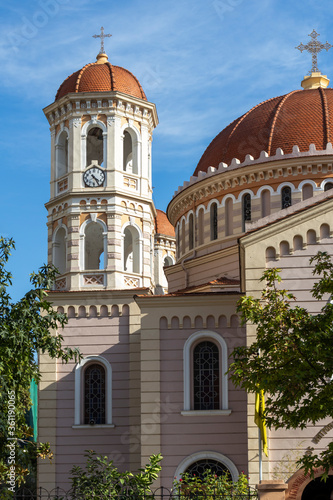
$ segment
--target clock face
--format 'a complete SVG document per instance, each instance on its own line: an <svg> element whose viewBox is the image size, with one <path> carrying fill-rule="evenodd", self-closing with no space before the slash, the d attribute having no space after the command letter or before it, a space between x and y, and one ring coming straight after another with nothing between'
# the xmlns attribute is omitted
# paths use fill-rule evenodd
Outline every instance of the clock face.
<svg viewBox="0 0 333 500"><path fill-rule="evenodd" d="M91 167L84 173L83 178L85 185L91 187L98 187L102 185L105 179L105 175L104 171L97 167Z"/></svg>

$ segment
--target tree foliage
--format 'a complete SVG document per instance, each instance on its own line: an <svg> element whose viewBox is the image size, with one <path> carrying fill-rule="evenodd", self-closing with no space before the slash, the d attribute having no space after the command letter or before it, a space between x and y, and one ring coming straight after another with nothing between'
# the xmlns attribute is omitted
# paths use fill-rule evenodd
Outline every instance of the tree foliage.
<svg viewBox="0 0 333 500"><path fill-rule="evenodd" d="M222 498L225 500L233 500L247 498L251 498L251 490L250 490L247 476L242 472L238 477L237 481L233 481L230 474L226 473L218 476L208 469L204 472L202 477L192 474L186 472L181 474L181 478L174 480L173 485L176 499L189 500L196 498L201 499L212 500L216 498Z"/></svg>
<svg viewBox="0 0 333 500"><path fill-rule="evenodd" d="M151 488L152 483L156 480L161 469L160 463L163 457L159 454L151 456L147 465L136 474L126 471L121 473L107 457L98 455L93 450L87 450L85 455L87 463L85 469L75 465L71 470L72 489L74 498L94 498L101 499L120 498L123 492L124 498L150 498Z"/></svg>
<svg viewBox="0 0 333 500"><path fill-rule="evenodd" d="M29 390L32 379L38 382L41 377L35 352L47 353L51 358L58 358L65 362L73 358L77 360L80 356L78 350L62 347L63 337L57 332L64 326L67 321L66 315L55 312L47 298L47 290L51 290L57 271L51 266L44 265L38 273L31 273L32 289L26 293L22 299L15 303L12 302L8 289L12 284L12 274L5 269L11 252L15 247L12 239L0 238L0 451L0 482L9 483L9 475L11 468L16 470L12 475L19 484L28 473L28 466L33 456L38 455L42 457L51 456L48 443L36 444L31 441L32 429L26 424L26 415L31 405Z"/></svg>
<svg viewBox="0 0 333 500"><path fill-rule="evenodd" d="M243 323L248 322L256 325L256 340L248 347L237 347L233 353L234 361L230 367L231 377L235 384L250 392L255 392L259 389L263 389L265 394L265 416L268 427L292 429L304 428L310 423L315 424L327 417L333 417L333 306L329 299L333 292L333 265L328 254L322 251L309 261L314 264L313 274L319 278L312 288L312 300L324 300L324 305L318 314L310 314L305 308L297 306L295 295L280 287L281 279L278 269L267 269L260 280L267 283L260 299L244 295L239 302L238 307ZM307 471L322 465L326 472L333 463L333 443L321 455L315 455L311 449L300 461Z"/></svg>

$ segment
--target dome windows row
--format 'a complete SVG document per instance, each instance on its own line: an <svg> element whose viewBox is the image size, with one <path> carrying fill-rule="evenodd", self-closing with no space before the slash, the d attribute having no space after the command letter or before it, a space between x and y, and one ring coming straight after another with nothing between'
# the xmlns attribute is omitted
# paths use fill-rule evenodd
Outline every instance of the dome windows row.
<svg viewBox="0 0 333 500"><path fill-rule="evenodd" d="M246 223L271 215L270 214L289 207L294 204L312 197L316 191L333 189L333 183L329 179L322 182L321 187L318 189L314 181L303 181L297 189L292 183L283 183L275 192L271 186L262 186L256 195L248 189L237 197L231 194L225 196L221 201L211 200L207 207L203 205L198 206L195 212L191 211L178 222L176 228L177 250L177 258L196 248L214 241L238 235L246 230Z"/></svg>

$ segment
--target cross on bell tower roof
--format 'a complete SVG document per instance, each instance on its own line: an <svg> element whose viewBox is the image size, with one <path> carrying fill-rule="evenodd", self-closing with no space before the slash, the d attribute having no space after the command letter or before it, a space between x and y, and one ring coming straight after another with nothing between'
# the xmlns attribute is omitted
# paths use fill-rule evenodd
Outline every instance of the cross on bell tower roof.
<svg viewBox="0 0 333 500"><path fill-rule="evenodd" d="M104 28L102 25L101 29L101 33L100 35L96 35L96 34L91 37L96 38L100 38L101 40L101 48L97 56L97 63L103 63L107 61L108 59L108 57L105 52L104 43L104 39L113 35L109 34L105 34L104 32Z"/></svg>
<svg viewBox="0 0 333 500"><path fill-rule="evenodd" d="M304 89L318 88L319 87L325 88L328 86L329 80L326 75L322 75L318 68L317 59L317 54L325 49L327 51L333 46L326 41L325 45L316 39L320 35L314 30L307 36L311 36L311 41L305 45L301 43L295 48L303 52L304 50L312 54L312 67L309 75L305 76L301 84Z"/></svg>

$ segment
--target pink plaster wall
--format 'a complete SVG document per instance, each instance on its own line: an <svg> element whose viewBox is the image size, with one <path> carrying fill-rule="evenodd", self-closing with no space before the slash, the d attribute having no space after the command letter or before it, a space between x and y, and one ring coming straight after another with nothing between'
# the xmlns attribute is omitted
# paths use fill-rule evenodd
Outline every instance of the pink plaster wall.
<svg viewBox="0 0 333 500"><path fill-rule="evenodd" d="M165 485L171 484L177 467L182 460L192 454L203 451L213 451L221 453L233 461L239 471L247 471L247 400L245 392L235 389L229 379L229 406L232 410L231 416L184 416L180 414L183 409L183 350L184 344L188 337L199 329L160 329L161 366L161 399L162 403L161 426L161 452L164 458L161 479L161 483ZM229 355L236 345L243 345L245 341L245 329L238 327L226 328L211 329L221 334L228 344Z"/></svg>
<svg viewBox="0 0 333 500"><path fill-rule="evenodd" d="M114 460L115 465L121 469L128 468L129 452L126 435L127 436L129 429L129 334L128 316L121 317L95 318L71 318L63 333L68 346L79 346L82 355L102 355L112 366L112 400L113 406L112 421L116 428L101 428L73 429L74 419L74 370L75 364L72 362L65 365L58 363L57 383L57 429L56 452L55 458L57 467L56 484L68 489L69 485L68 478L70 469L74 465L83 465L85 461L83 457L85 450L90 449L103 454Z"/></svg>

